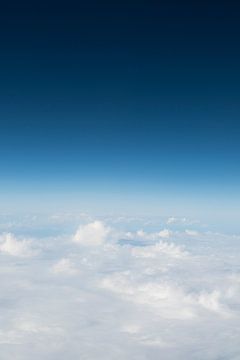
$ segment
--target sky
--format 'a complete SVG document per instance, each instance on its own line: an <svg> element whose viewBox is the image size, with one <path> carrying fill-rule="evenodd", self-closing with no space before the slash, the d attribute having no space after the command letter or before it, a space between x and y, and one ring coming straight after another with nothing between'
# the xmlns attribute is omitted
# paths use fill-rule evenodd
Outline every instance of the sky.
<svg viewBox="0 0 240 360"><path fill-rule="evenodd" d="M237 2L131 1L13 1L0 5L0 352L1 360L160 360L240 360L240 222L240 170L239 166L240 144L239 98L240 70L240 6Z"/></svg>
<svg viewBox="0 0 240 360"><path fill-rule="evenodd" d="M44 211L46 207L104 212L160 214L205 217L214 222L236 223L239 213L239 135L240 129L239 114L239 64L240 58L239 35L239 5L235 2L202 3L169 1L164 2L144 1L134 2L128 1L44 2L13 2L1 5L0 24L0 161L1 175L0 180L1 210L39 210Z"/></svg>

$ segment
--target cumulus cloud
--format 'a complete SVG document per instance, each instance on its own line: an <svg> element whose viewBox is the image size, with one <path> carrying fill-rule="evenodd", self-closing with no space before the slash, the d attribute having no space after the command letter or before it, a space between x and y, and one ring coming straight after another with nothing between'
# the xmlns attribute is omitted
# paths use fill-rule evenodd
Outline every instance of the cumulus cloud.
<svg viewBox="0 0 240 360"><path fill-rule="evenodd" d="M74 235L75 221L80 221L78 216L70 228L64 220L60 221L66 228L62 235L43 237L44 231L33 241L27 240L25 235L4 233L0 238L0 283L1 287L0 302L1 317L0 334L1 360L60 359L80 359L103 360L107 358L117 360L157 360L161 358L165 360L189 359L194 360L239 359L240 314L239 237L195 230L197 234L184 230L180 232L168 230L161 226L150 231L146 219L142 219L142 224L130 222L123 219L119 222L109 218L95 221L83 218L78 229ZM31 256L37 247L42 249L35 258ZM54 226L51 218L50 220L48 227Z"/></svg>
<svg viewBox="0 0 240 360"><path fill-rule="evenodd" d="M202 292L204 293L199 294L197 300L199 304L208 310L211 311L218 313L221 315L226 316L230 316L230 310L222 303L221 302L221 292L216 290L215 290L210 293Z"/></svg>
<svg viewBox="0 0 240 360"><path fill-rule="evenodd" d="M169 225L190 225L199 224L199 221L197 220L189 219L185 217L177 217L171 216L173 217L169 217L166 222Z"/></svg>
<svg viewBox="0 0 240 360"><path fill-rule="evenodd" d="M110 231L110 228L105 226L104 222L99 221L95 221L88 224L79 226L79 227L73 238L74 242L84 246L96 246L100 245L104 243Z"/></svg>
<svg viewBox="0 0 240 360"><path fill-rule="evenodd" d="M23 239L25 240L20 240L16 238L13 234L9 233L5 233L0 236L0 252L10 255L15 256L24 257L28 257L32 256L36 254L36 249L35 252L32 248L32 242L29 240Z"/></svg>
<svg viewBox="0 0 240 360"><path fill-rule="evenodd" d="M192 230L186 229L185 232L187 235L192 236L196 236L200 235L198 231L194 230Z"/></svg>
<svg viewBox="0 0 240 360"><path fill-rule="evenodd" d="M172 233L169 229L163 229L157 232L145 232L145 231L141 229L142 230L138 230L135 232L126 232L123 236L127 239L137 239L153 241L160 239L165 238L165 239L170 237Z"/></svg>
<svg viewBox="0 0 240 360"><path fill-rule="evenodd" d="M71 260L67 258L62 258L64 259L61 259L56 263L52 266L52 271L54 274L63 275L73 275L77 273L77 270Z"/></svg>
<svg viewBox="0 0 240 360"><path fill-rule="evenodd" d="M106 278L102 281L102 285L104 288L120 294L123 298L140 305L148 306L155 314L165 319L188 319L195 316L191 302L181 289L165 283L158 283L149 281L147 282L134 282L127 277L126 274Z"/></svg>
<svg viewBox="0 0 240 360"><path fill-rule="evenodd" d="M187 251L184 251L183 248L172 243L168 243L163 241L161 241L156 244L152 246L140 247L134 247L132 250L132 254L137 257L145 257L153 258L165 255L169 257L179 258L183 258L187 255Z"/></svg>

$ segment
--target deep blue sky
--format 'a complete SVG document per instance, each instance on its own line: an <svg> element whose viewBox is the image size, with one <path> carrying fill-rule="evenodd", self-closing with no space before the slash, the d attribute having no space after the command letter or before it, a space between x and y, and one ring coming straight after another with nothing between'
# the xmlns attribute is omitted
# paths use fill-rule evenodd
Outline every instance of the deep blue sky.
<svg viewBox="0 0 240 360"><path fill-rule="evenodd" d="M21 206L22 199L37 204L45 193L45 200L50 193L63 203L72 196L75 202L81 204L99 203L97 209L128 209L130 202L141 199L142 212L164 210L189 213L212 203L211 213L221 210L228 213L236 213L240 196L239 182L240 178L239 157L240 153L240 107L239 103L240 87L240 6L235 2L204 3L172 1L138 1L38 2L17 2L1 5L0 18L0 155L2 209L10 203L17 208ZM124 204L119 205L124 197Z"/></svg>

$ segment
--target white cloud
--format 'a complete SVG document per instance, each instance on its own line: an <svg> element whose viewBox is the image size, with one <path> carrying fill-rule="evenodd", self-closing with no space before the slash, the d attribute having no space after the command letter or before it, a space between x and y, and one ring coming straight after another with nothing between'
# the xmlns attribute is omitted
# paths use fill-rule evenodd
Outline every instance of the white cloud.
<svg viewBox="0 0 240 360"><path fill-rule="evenodd" d="M155 241L159 239L165 238L169 238L170 237L172 233L171 231L167 229L163 229L157 232L145 232L145 231L141 229L142 230L138 230L135 232L126 232L123 236L127 239L138 239L151 241Z"/></svg>
<svg viewBox="0 0 240 360"><path fill-rule="evenodd" d="M239 237L209 232L204 233L198 228L196 242L191 238L194 234L191 230L171 231L162 227L157 228L156 221L150 226L144 218L136 223L127 221L125 218L115 222L115 228L110 228L104 224L113 224L115 219L95 221L77 216L72 220L72 214L67 221L61 220L57 225L64 234L55 236L43 236L45 227L34 241L27 240L23 233L3 234L0 238L1 261L0 266L0 330L1 360L60 359L80 359L105 360L108 353L108 359L121 360L157 360L161 358L165 360L192 359L190 360L240 359L239 343L240 329L240 316ZM55 219L50 218L50 223L44 225L51 230L56 226ZM81 225L73 236L73 229L79 221L90 223ZM24 229L32 231L32 223L24 223ZM38 257L30 257L36 249L42 249Z"/></svg>
<svg viewBox="0 0 240 360"><path fill-rule="evenodd" d="M200 235L200 233L198 231L186 229L185 232L186 234L190 236L195 236L193 237Z"/></svg>
<svg viewBox="0 0 240 360"><path fill-rule="evenodd" d="M29 257L35 255L36 253L37 252L32 249L32 242L29 240L23 239L25 240L20 240L16 238L13 234L9 233L5 233L0 236L0 252L10 255L14 256L25 257Z"/></svg>
<svg viewBox="0 0 240 360"><path fill-rule="evenodd" d="M187 256L187 252L182 249L181 247L171 243L160 241L160 242L152 246L140 247L134 247L132 250L132 254L137 257L153 258L165 255L169 257L179 258L183 258Z"/></svg>
<svg viewBox="0 0 240 360"><path fill-rule="evenodd" d="M99 221L95 221L93 222L88 224L79 226L79 227L73 238L73 241L81 245L88 246L95 246L102 245L105 241L110 231L110 228L105 226L103 222Z"/></svg>
<svg viewBox="0 0 240 360"><path fill-rule="evenodd" d="M230 316L230 313L226 306L222 304L220 300L221 296L221 295L220 291L215 290L210 293L208 293L204 292L200 294L197 301L201 305L205 308L209 310L220 314L224 316Z"/></svg>
<svg viewBox="0 0 240 360"><path fill-rule="evenodd" d="M190 225L199 224L199 221L197 220L189 219L185 217L169 217L166 222L166 224L171 225Z"/></svg>
<svg viewBox="0 0 240 360"><path fill-rule="evenodd" d="M173 224L178 222L178 219L174 217L169 217L167 220L167 224Z"/></svg>
<svg viewBox="0 0 240 360"><path fill-rule="evenodd" d="M105 278L101 284L103 288L113 291L129 301L138 304L150 307L155 314L165 319L186 319L193 318L195 315L192 305L188 298L180 288L165 283L147 282L135 282L127 277L125 273L121 275L116 275ZM147 311L143 309L142 311Z"/></svg>
<svg viewBox="0 0 240 360"><path fill-rule="evenodd" d="M67 258L64 258L60 260L52 266L52 270L54 274L67 275L73 275L77 273L78 272L71 260Z"/></svg>

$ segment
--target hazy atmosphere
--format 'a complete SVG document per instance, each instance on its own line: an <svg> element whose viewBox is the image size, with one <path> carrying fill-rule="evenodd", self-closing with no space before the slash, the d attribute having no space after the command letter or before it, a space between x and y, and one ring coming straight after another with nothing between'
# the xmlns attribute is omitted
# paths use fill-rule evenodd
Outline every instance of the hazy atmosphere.
<svg viewBox="0 0 240 360"><path fill-rule="evenodd" d="M240 360L240 221L240 108L239 104L240 88L240 6L235 2L202 3L173 1L132 1L24 2L15 1L0 5L0 299L0 360L76 360L180 360Z"/></svg>

